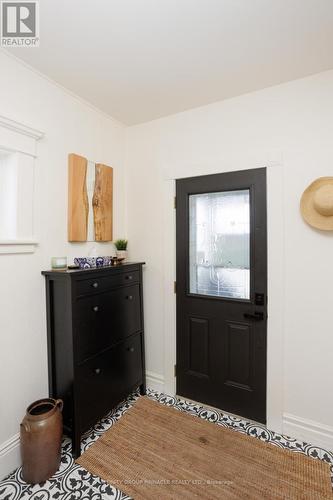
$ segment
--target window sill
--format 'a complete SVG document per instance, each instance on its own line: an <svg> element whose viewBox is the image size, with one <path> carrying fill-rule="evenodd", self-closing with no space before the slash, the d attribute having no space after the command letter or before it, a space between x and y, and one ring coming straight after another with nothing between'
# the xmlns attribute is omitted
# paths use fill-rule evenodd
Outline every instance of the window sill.
<svg viewBox="0 0 333 500"><path fill-rule="evenodd" d="M0 240L0 254L17 254L30 253L34 253L38 242L34 240L30 240L26 239L27 240Z"/></svg>

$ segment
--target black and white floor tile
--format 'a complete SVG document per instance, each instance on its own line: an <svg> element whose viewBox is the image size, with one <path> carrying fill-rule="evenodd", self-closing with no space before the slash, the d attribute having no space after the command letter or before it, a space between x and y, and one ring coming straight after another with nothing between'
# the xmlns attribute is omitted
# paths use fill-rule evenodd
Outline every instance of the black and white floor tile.
<svg viewBox="0 0 333 500"><path fill-rule="evenodd" d="M0 483L0 500L17 500L21 499L46 500L128 500L128 496L99 478L91 474L75 463L71 455L71 439L65 438L63 442L61 466L58 472L49 480L42 484L31 486L23 481L20 467ZM221 426L227 427L270 443L279 447L288 449L294 452L305 454L314 458L322 460L330 464L331 468L332 486L333 484L333 453L309 444L267 430L265 426L253 423L240 418L228 415L216 410L208 409L200 405L178 398L165 395L148 389L147 393L149 397L156 400L160 403L188 413ZM82 452L85 450L119 419L135 402L140 394L134 393L126 400L91 429L83 438L81 445Z"/></svg>

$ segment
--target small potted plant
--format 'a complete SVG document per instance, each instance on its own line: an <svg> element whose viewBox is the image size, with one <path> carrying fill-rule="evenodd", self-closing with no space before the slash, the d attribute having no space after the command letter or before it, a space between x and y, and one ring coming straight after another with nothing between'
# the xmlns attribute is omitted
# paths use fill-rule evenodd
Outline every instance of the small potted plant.
<svg viewBox="0 0 333 500"><path fill-rule="evenodd" d="M114 242L117 252L116 253L118 259L127 259L128 252L127 251L127 247L128 241L125 239L119 239Z"/></svg>

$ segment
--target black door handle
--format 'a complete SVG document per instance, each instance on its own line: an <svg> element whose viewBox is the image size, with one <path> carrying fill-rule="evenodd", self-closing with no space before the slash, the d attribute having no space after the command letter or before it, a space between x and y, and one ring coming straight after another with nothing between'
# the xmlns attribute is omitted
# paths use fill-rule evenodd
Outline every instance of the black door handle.
<svg viewBox="0 0 333 500"><path fill-rule="evenodd" d="M264 314L265 313L256 311L253 313L244 313L244 318L249 319L256 321L260 321L264 320Z"/></svg>

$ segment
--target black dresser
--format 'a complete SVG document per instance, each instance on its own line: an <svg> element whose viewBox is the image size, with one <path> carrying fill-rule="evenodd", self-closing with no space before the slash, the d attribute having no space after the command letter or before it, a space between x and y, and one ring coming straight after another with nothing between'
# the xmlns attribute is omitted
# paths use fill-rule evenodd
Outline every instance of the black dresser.
<svg viewBox="0 0 333 500"><path fill-rule="evenodd" d="M72 435L74 457L80 456L80 441L82 433L113 408L133 390L140 386L141 395L145 393L144 335L143 312L142 263L129 263L114 267L107 267L81 270L47 271L42 272L46 279L49 387L50 397L64 399L64 408L63 413L65 430Z"/></svg>

